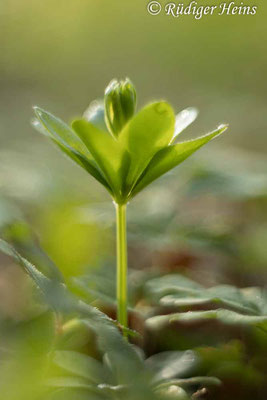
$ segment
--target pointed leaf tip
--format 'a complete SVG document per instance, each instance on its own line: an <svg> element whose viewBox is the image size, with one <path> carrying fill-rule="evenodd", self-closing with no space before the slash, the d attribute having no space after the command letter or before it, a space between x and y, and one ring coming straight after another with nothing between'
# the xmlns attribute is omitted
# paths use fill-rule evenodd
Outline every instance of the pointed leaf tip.
<svg viewBox="0 0 267 400"><path fill-rule="evenodd" d="M33 106L33 109L35 113L37 116L41 116L44 111L44 110L37 106Z"/></svg>
<svg viewBox="0 0 267 400"><path fill-rule="evenodd" d="M220 124L218 127L218 129L222 129L226 130L229 126L229 124Z"/></svg>

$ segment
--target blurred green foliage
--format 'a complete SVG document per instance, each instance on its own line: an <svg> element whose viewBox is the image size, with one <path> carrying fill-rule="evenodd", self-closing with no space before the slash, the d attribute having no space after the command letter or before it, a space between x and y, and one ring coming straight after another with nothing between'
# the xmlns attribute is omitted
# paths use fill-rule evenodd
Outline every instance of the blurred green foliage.
<svg viewBox="0 0 267 400"><path fill-rule="evenodd" d="M265 376L266 372L266 295L263 288L266 281L265 253L257 241L248 240L251 231L258 232L259 241L265 238L267 186L261 160L241 153L233 159L228 153L227 168L221 168L220 162L225 163L224 151L210 157L195 157L190 166L186 164L147 190L129 206L129 258L131 268L129 272L130 326L142 334L132 338L146 356L164 357L164 352L185 352L192 348L197 361L189 375L176 373L174 383L190 394L207 389L207 381L183 381L189 377L216 377L223 381L223 386L211 386L205 396L211 399L237 398L248 399L252 397L263 400L266 394ZM12 203L8 191L1 199L1 236L11 242L47 276L60 282L63 278L51 260L42 249L33 230L38 231L38 235L53 260L57 260L70 290L88 304L94 304L115 319L115 277L114 208L109 201L95 202L83 190L75 194L67 189L73 182L62 182L57 190L53 186L46 190L46 199L41 199L42 188L47 186L46 178L40 174L38 201L19 195L23 211ZM5 308L1 310L1 335L4 354L9 358L14 347L18 358L14 360L19 376L22 363L30 366L28 370L24 368L25 396L49 398L51 389L46 380L36 377L36 386L29 383L33 368L45 368L51 383L58 388L51 397L57 399L76 396L87 396L86 391L96 390L100 396L104 395L75 374L66 378L64 373L51 366L47 369L47 351L52 342L45 346L43 341L48 339L47 329L55 335L49 353L55 349L82 353L101 361L102 351L98 341L102 329L92 330L92 316L72 310L72 301L45 280L42 289L49 304L63 314L62 318L48 322L42 316L43 306L36 304L37 295L27 281L26 290L17 292L13 289L6 295L5 304L9 305L14 295L28 300L20 305L20 314L11 308L7 316ZM118 381L107 382L103 377L102 384L105 395L126 396ZM5 379L6 399L23 399L23 394L10 389L15 374ZM169 314L179 312L176 322L169 325L160 321L170 319ZM141 390L139 396L156 396L140 383ZM11 272L10 260L2 258L2 267ZM36 353L40 342L44 352L36 362ZM214 312L219 308L230 309L232 313ZM29 228L25 214L29 215L34 229ZM120 368L128 361L121 357L118 361ZM27 321L36 321L36 332ZM232 285L251 287L240 291ZM14 278L7 272L6 284ZM20 332L25 329L31 329L25 336ZM24 359L19 357L18 345L21 349ZM187 364L183 361L179 368L185 368ZM254 166L247 171L244 165ZM91 250L86 253L86 242ZM37 209L32 213L32 203ZM45 321L46 327L42 327L41 321ZM7 338L13 329L15 334ZM263 289L252 288L256 285ZM25 280L20 276L21 284ZM181 392L178 398L186 394Z"/></svg>

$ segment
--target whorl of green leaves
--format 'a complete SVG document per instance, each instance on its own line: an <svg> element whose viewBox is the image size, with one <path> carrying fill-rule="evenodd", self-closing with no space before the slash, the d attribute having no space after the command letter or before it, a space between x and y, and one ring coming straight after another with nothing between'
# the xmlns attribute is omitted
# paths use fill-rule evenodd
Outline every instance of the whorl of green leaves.
<svg viewBox="0 0 267 400"><path fill-rule="evenodd" d="M33 122L34 127L39 131L52 139L55 144L68 156L83 168L108 190L115 202L122 204L126 203L149 184L181 163L202 146L225 131L228 126L222 125L212 132L192 140L176 143L177 136L191 123L196 119L197 111L193 108L185 109L175 117L172 107L165 101L155 102L146 106L134 115L136 104L136 92L131 82L127 78L124 82L112 81L105 91L104 102L93 101L81 119L75 120L71 127L49 113L38 107L34 107L37 118Z"/></svg>

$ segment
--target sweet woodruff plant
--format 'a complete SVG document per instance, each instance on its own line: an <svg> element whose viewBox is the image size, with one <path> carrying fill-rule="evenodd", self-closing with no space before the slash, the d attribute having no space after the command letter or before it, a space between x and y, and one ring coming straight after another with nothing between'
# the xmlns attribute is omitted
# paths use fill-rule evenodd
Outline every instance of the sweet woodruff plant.
<svg viewBox="0 0 267 400"><path fill-rule="evenodd" d="M227 129L226 125L219 126L215 131L195 139L176 143L178 136L197 116L197 111L193 108L186 109L176 116L170 104L164 101L155 102L147 105L136 113L136 91L130 80L119 81L113 79L106 89L103 102L93 101L81 119L75 120L70 127L58 118L38 107L35 107L36 118L33 123L36 129L47 136L69 157L84 169L106 188L113 200L116 207L117 237L117 319L120 324L127 327L127 249L126 226L126 206L138 193L155 180L181 163L193 153L212 139L218 136Z"/></svg>

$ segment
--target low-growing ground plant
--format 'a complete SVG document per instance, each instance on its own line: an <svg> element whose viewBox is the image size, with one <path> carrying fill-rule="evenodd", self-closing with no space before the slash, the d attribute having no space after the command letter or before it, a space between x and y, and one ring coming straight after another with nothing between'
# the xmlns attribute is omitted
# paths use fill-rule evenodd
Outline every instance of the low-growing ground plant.
<svg viewBox="0 0 267 400"><path fill-rule="evenodd" d="M113 80L106 88L103 101L93 101L84 114L82 119L75 120L71 127L41 108L35 107L36 118L33 123L36 128L47 136L68 156L82 167L100 183L104 186L111 196L116 208L117 238L117 319L122 326L127 327L128 323L127 310L127 249L126 226L126 211L127 205L138 193L155 180L181 163L202 146L221 134L227 129L227 125L220 125L217 129L210 133L192 140L177 143L178 136L197 117L197 111L193 108L186 109L176 116L171 106L165 101L160 101L149 104L136 113L136 91L130 80L121 81Z"/></svg>

